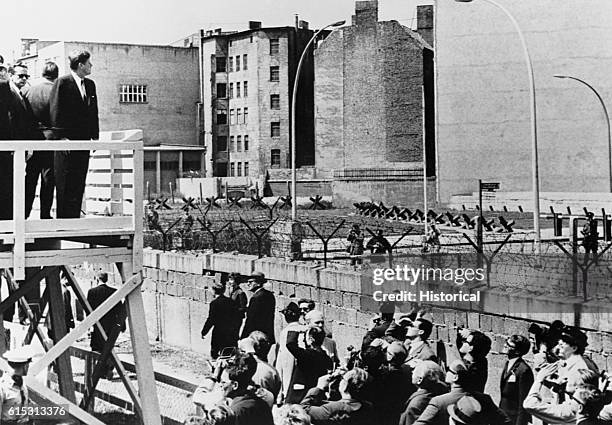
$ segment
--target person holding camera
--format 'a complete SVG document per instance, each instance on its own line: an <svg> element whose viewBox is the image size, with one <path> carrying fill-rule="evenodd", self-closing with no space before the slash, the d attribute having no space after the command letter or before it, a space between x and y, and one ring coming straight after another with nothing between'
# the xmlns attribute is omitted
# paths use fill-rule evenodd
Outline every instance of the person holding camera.
<svg viewBox="0 0 612 425"><path fill-rule="evenodd" d="M317 385L308 391L301 404L309 415L314 425L321 425L342 423L354 425L371 425L378 422L373 419L372 406L361 398L361 392L368 379L368 373L360 368L355 368L350 371L324 375L318 378ZM329 388L332 380L340 380L339 384L340 400L334 401L326 400L325 393Z"/></svg>
<svg viewBox="0 0 612 425"><path fill-rule="evenodd" d="M316 386L318 378L326 374L332 369L333 365L332 361L322 347L325 336L325 332L318 327L312 327L305 331L304 338L306 344L306 348L299 347L299 339L301 332L292 331L288 332L286 347L296 360L296 367L294 371L294 376L291 387L287 391L286 403L299 403L309 389Z"/></svg>
<svg viewBox="0 0 612 425"><path fill-rule="evenodd" d="M539 419L549 424L568 424L575 423L577 414L580 409L580 405L572 396L576 390L583 388L597 388L599 381L598 374L588 368L569 371L566 378L564 394L570 395L561 404L547 399L543 396L548 394L547 386L552 382L558 382L558 373L561 366L559 361L543 367L536 375L534 382L523 404L524 409L535 418Z"/></svg>

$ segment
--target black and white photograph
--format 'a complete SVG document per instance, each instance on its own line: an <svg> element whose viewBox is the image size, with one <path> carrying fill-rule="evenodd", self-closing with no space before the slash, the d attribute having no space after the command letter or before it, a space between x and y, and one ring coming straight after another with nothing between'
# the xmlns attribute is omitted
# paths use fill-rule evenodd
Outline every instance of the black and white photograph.
<svg viewBox="0 0 612 425"><path fill-rule="evenodd" d="M0 425L612 425L612 132L608 105L612 105L612 0L327 0L125 1L30 0L2 4L0 31Z"/></svg>

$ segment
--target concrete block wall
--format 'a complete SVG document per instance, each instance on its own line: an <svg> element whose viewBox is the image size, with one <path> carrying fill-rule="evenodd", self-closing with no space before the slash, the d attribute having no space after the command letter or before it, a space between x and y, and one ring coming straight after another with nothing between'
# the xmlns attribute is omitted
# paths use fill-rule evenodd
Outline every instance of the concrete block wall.
<svg viewBox="0 0 612 425"><path fill-rule="evenodd" d="M204 353L209 353L210 338L200 339L200 331L208 314L208 306L212 299L210 288L220 277L220 272L235 271L247 275L255 271L262 271L268 279L267 288L275 293L277 311L300 298L312 298L325 315L327 325L338 345L340 356L344 355L348 345L359 347L370 319L379 308L379 304L371 297L374 287L371 274L322 267L303 262L290 262L275 258L260 258L246 255L220 254L179 254L149 250L145 253L143 274L145 278L142 288L148 329L150 339ZM612 308L607 304L599 302L582 303L571 299L560 301L553 298L512 294L492 290L481 293L483 300L468 306L438 303L430 306L435 328L432 339L440 340L452 348L459 326L481 330L491 337L493 344L492 354L502 354L505 337L515 333L525 334L531 321L548 322L559 319L570 325L579 325L587 331L589 338L589 352L602 369L612 362ZM89 279L98 268L90 265L75 269L75 274L81 279ZM419 290L441 290L440 283L434 282L428 284L419 283ZM276 318L276 333L280 332L285 322L278 312ZM407 312L412 307L407 303L398 305L400 311Z"/></svg>

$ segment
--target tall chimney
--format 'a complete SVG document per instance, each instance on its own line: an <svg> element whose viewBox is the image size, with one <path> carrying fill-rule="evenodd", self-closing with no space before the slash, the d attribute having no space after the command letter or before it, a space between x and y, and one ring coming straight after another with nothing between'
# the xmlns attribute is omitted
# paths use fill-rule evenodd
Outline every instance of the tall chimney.
<svg viewBox="0 0 612 425"><path fill-rule="evenodd" d="M423 38L426 41L433 46L433 14L434 12L433 5L418 5L417 8L417 31Z"/></svg>

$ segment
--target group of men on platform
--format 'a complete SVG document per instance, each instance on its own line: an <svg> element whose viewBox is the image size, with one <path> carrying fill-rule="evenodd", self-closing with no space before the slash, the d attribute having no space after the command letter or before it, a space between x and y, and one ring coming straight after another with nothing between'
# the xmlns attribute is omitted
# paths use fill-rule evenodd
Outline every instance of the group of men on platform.
<svg viewBox="0 0 612 425"><path fill-rule="evenodd" d="M0 55L0 140L98 140L99 128L96 88L94 82L86 77L91 73L92 65L89 52L81 50L69 53L70 72L58 78L58 65L50 61L45 63L40 82L33 85L27 84L30 77L26 64L19 62L9 66ZM58 150L26 152L25 202L25 218L30 215L35 197L37 183L40 176L40 219L51 219L54 189L56 193L56 218L79 218L89 162L89 150L79 151ZM13 219L13 152L0 150L0 220Z"/></svg>

